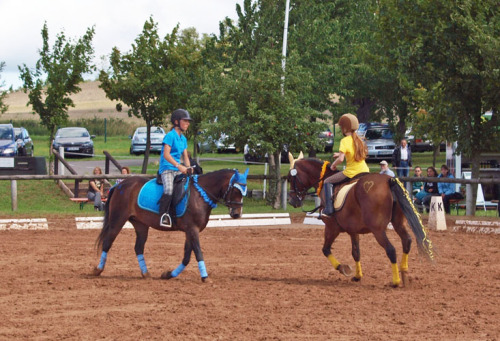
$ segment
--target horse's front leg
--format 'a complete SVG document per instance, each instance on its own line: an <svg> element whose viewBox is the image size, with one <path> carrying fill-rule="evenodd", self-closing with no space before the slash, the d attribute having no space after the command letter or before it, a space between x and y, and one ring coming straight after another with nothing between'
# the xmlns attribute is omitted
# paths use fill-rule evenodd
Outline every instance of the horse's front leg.
<svg viewBox="0 0 500 341"><path fill-rule="evenodd" d="M355 259L356 268L354 277L351 279L354 281L360 281L363 275L360 260L360 253L359 238L359 234L350 234L352 246L352 254L354 261Z"/></svg>
<svg viewBox="0 0 500 341"><path fill-rule="evenodd" d="M199 232L198 228L194 227L186 231L186 235L191 243L192 249L195 255L200 273L201 278L203 282L206 282L208 278L208 274L206 268L200 244L199 237Z"/></svg>
<svg viewBox="0 0 500 341"><path fill-rule="evenodd" d="M324 244L322 250L325 256L329 260L333 267L341 273L346 276L351 276L352 270L350 266L345 264L341 264L333 255L331 251L331 247L335 239L336 239L340 232L339 228L333 223L329 221L325 221L325 227Z"/></svg>
<svg viewBox="0 0 500 341"><path fill-rule="evenodd" d="M162 273L161 278L164 279L169 279L174 278L180 275L180 274L187 266L189 264L192 250L191 242L189 240L186 234L186 238L184 248L184 255L183 259L181 263L175 270Z"/></svg>

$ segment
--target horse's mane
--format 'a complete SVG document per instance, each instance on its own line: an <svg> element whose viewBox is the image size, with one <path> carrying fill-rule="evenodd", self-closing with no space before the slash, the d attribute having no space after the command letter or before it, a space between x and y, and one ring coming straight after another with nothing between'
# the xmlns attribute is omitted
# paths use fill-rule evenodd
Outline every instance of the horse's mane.
<svg viewBox="0 0 500 341"><path fill-rule="evenodd" d="M235 170L233 169L229 169L229 168L227 169L223 169L217 170L200 175L200 177L205 177L209 175L214 176L212 175L223 174L230 172L233 172L234 174Z"/></svg>

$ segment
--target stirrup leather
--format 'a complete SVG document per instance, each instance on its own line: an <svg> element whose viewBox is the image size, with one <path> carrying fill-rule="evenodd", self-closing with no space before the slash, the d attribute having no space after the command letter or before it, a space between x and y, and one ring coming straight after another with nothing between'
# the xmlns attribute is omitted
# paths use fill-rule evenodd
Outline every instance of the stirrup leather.
<svg viewBox="0 0 500 341"><path fill-rule="evenodd" d="M172 226L172 222L169 214L165 213L161 216L160 221L160 226L165 227L170 227Z"/></svg>

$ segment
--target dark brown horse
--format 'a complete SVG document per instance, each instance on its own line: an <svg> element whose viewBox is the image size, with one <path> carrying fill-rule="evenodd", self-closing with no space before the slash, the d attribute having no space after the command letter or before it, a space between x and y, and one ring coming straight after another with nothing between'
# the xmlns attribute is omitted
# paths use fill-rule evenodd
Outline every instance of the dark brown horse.
<svg viewBox="0 0 500 341"><path fill-rule="evenodd" d="M212 208L220 201L229 208L229 213L232 218L239 218L242 213L243 198L246 194L246 181L248 173L248 168L243 175L236 170L225 169L198 176L189 177L189 194L185 213L175 219L172 228L164 228L159 225L160 219L159 213L140 207L137 199L141 190L148 180L142 177L129 177L117 185L111 188L105 208L103 227L97 240L97 245L102 248L101 258L98 266L94 268L93 274L99 276L104 269L108 253L115 239L126 222L130 221L135 228L136 236L135 250L142 276L146 278L150 277L143 255L145 245L148 235L149 227L164 231L184 231L186 235L184 250L184 257L181 264L174 271L165 271L160 278L169 279L178 276L190 262L191 253L194 252L203 282L208 277L198 235L207 225ZM163 187L155 187L161 194Z"/></svg>
<svg viewBox="0 0 500 341"><path fill-rule="evenodd" d="M347 265L339 263L332 254L331 247L340 232L346 232L350 235L352 244L352 255L356 264L356 268L353 280L358 281L363 277L360 260L359 234L373 233L378 243L384 248L392 266L392 286L398 286L401 282L397 264L396 250L389 240L386 234L387 227L390 222L401 239L403 252L400 268L403 279L405 285L408 269L408 255L410 251L412 240L405 226L408 222L414 234L420 251L432 259L433 257L432 244L428 238L419 216L410 200L407 192L398 180L382 174L368 174L361 177L348 193L343 208L336 212L331 216L322 218L325 225L323 253L337 270L347 276L351 275L351 268ZM314 159L306 159L294 161L292 156L291 169L288 175L288 180L290 184L290 204L295 207L300 207L307 192L310 188L321 189L323 180L335 173L330 168L330 163Z"/></svg>

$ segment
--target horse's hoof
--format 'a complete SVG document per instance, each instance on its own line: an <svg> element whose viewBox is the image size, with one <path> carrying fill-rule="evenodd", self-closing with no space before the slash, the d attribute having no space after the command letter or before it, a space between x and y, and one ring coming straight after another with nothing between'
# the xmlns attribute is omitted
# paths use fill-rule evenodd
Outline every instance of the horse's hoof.
<svg viewBox="0 0 500 341"><path fill-rule="evenodd" d="M403 271L401 272L402 282L402 286L405 287L409 286L410 282L407 271Z"/></svg>
<svg viewBox="0 0 500 341"><path fill-rule="evenodd" d="M353 277L352 276L351 281L356 282L360 282L361 280L362 279L357 277Z"/></svg>
<svg viewBox="0 0 500 341"><path fill-rule="evenodd" d="M142 278L147 279L151 279L151 274L148 272L144 273L141 273L142 277Z"/></svg>
<svg viewBox="0 0 500 341"><path fill-rule="evenodd" d="M202 277L201 279L203 283L212 283L212 280L208 277Z"/></svg>
<svg viewBox="0 0 500 341"><path fill-rule="evenodd" d="M168 280L174 277L172 276L171 271L165 271L167 272L163 272L161 275L161 279L165 279Z"/></svg>
<svg viewBox="0 0 500 341"><path fill-rule="evenodd" d="M99 269L98 267L95 267L92 272L91 275L95 276L99 276L103 271L103 269Z"/></svg>
<svg viewBox="0 0 500 341"><path fill-rule="evenodd" d="M352 269L349 265L345 264L340 264L338 268L338 271L345 276L349 277L352 276Z"/></svg>

